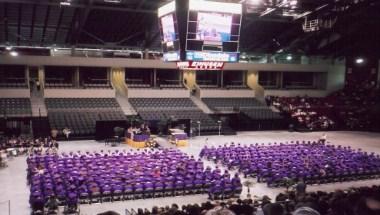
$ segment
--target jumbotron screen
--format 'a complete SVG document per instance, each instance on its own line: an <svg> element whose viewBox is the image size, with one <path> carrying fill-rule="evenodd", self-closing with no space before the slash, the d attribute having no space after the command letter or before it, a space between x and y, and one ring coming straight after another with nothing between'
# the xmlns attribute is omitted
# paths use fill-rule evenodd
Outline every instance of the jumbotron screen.
<svg viewBox="0 0 380 215"><path fill-rule="evenodd" d="M175 5L174 1L163 6L158 9L158 13L160 32L161 36L162 46L164 54L164 61L178 61L180 58L180 50L179 43L178 28L176 16Z"/></svg>
<svg viewBox="0 0 380 215"><path fill-rule="evenodd" d="M232 16L231 14L209 13L199 12L197 18L197 29L196 40L203 40L205 43L210 42L223 42L230 41L231 34Z"/></svg>
<svg viewBox="0 0 380 215"><path fill-rule="evenodd" d="M163 35L163 41L166 42L171 42L175 41L176 37L175 29L174 24L173 14L169 14L162 17L161 18L161 23Z"/></svg>
<svg viewBox="0 0 380 215"><path fill-rule="evenodd" d="M189 5L187 29L186 42L186 60L205 61L217 61L236 62L238 59L241 20L242 16L242 4L195 0L189 0Z"/></svg>

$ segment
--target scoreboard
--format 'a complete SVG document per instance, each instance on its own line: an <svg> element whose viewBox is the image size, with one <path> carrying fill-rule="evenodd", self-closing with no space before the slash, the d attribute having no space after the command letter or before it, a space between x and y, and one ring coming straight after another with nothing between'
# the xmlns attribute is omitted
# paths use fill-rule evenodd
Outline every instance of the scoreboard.
<svg viewBox="0 0 380 215"><path fill-rule="evenodd" d="M178 61L182 60L195 61L210 61L233 62L237 62L239 58L239 47L240 33L242 14L242 4L217 2L202 0L177 0L163 6L158 10L159 22L161 34L161 38L165 61ZM187 13L184 17L183 12ZM182 10L186 7L186 11Z"/></svg>

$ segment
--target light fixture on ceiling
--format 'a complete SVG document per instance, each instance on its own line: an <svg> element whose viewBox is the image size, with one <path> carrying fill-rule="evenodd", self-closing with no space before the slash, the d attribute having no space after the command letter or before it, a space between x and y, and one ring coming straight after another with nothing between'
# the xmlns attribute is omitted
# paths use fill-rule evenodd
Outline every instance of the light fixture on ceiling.
<svg viewBox="0 0 380 215"><path fill-rule="evenodd" d="M249 4L250 3L254 5L258 5L261 1L262 0L249 0Z"/></svg>
<svg viewBox="0 0 380 215"><path fill-rule="evenodd" d="M291 0L290 3L291 6L293 6L297 5L298 1L296 0Z"/></svg>
<svg viewBox="0 0 380 215"><path fill-rule="evenodd" d="M356 64L360 64L364 63L364 59L360 57L355 60Z"/></svg>
<svg viewBox="0 0 380 215"><path fill-rule="evenodd" d="M13 57L17 57L19 55L18 52L14 51L11 51L9 54Z"/></svg>
<svg viewBox="0 0 380 215"><path fill-rule="evenodd" d="M122 2L122 0L104 0L104 2L109 3L114 3L118 4Z"/></svg>
<svg viewBox="0 0 380 215"><path fill-rule="evenodd" d="M61 6L70 6L71 4L71 0L62 0L60 3Z"/></svg>
<svg viewBox="0 0 380 215"><path fill-rule="evenodd" d="M287 60L289 61L293 59L291 55L289 55L286 57L286 61Z"/></svg>

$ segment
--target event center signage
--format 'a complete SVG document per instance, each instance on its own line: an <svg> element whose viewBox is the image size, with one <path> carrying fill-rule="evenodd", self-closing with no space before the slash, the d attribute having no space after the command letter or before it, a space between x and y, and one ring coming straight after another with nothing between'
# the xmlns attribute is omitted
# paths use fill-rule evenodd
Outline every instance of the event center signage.
<svg viewBox="0 0 380 215"><path fill-rule="evenodd" d="M177 62L177 67L182 70L222 70L224 66L224 62L219 62L205 61L201 62L193 61L186 61L184 62Z"/></svg>

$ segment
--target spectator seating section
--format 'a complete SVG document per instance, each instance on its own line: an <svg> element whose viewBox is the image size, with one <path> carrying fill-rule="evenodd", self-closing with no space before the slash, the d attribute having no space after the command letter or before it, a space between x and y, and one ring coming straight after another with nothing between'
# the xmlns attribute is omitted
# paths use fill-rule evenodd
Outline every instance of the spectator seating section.
<svg viewBox="0 0 380 215"><path fill-rule="evenodd" d="M72 83L62 83L50 82L46 82L45 84L45 88L72 88L74 87Z"/></svg>
<svg viewBox="0 0 380 215"><path fill-rule="evenodd" d="M188 98L130 98L129 100L130 102L138 111L143 110L194 110L198 110L197 106Z"/></svg>
<svg viewBox="0 0 380 215"><path fill-rule="evenodd" d="M316 98L304 96L305 97L285 97L271 96L267 97L267 103L274 106L284 113L289 115L293 119L299 127L305 127L312 130L339 128L354 130L378 131L380 115L378 107L380 106L380 90L375 88L372 84L367 86L365 82L363 85L359 85L354 88L347 86L343 89L335 92L326 97Z"/></svg>
<svg viewBox="0 0 380 215"><path fill-rule="evenodd" d="M269 103L281 111L290 116L290 117L297 126L297 128L305 128L314 130L325 129L329 129L334 127L337 119L334 113L333 107L329 101L323 98L305 97L269 97Z"/></svg>
<svg viewBox="0 0 380 215"><path fill-rule="evenodd" d="M0 117L4 117L5 115L8 117L31 117L32 113L31 107L31 103L29 98L0 98Z"/></svg>
<svg viewBox="0 0 380 215"><path fill-rule="evenodd" d="M93 136L95 132L95 125L97 120L127 120L117 101L113 98L47 98L45 101L48 111L48 115L51 128L55 128L59 131L59 135L62 135L62 130L66 127L71 129L72 135L77 136Z"/></svg>
<svg viewBox="0 0 380 215"><path fill-rule="evenodd" d="M248 146L243 146L233 144L210 148L206 146L200 152L201 157L217 162L221 162L229 168L237 168L247 176L252 176L257 177L258 182L265 182L270 186L285 186L286 178L295 181L302 178L309 184L316 184L376 178L380 175L380 156L373 153L364 152L360 149L357 150L350 147L338 146L328 144L302 140L294 142L292 140L289 144L281 142L265 145L256 143Z"/></svg>
<svg viewBox="0 0 380 215"><path fill-rule="evenodd" d="M270 120L274 119L275 120L277 119L280 120L284 118L280 115L280 113L272 111L271 109L265 108L260 108L258 109L242 109L241 112L243 113L247 116L252 119L259 120Z"/></svg>
<svg viewBox="0 0 380 215"><path fill-rule="evenodd" d="M218 132L219 128L217 122L208 115L204 113L195 105L191 99L187 98L130 98L129 100L132 105L139 113L143 120L167 120L171 118L180 119L191 119L193 124L200 120L201 126L201 131L203 134L208 133L213 133ZM198 125L193 126L195 133L199 132L198 131Z"/></svg>
<svg viewBox="0 0 380 215"><path fill-rule="evenodd" d="M217 85L203 84L198 84L199 88L204 89L215 89L220 87Z"/></svg>
<svg viewBox="0 0 380 215"><path fill-rule="evenodd" d="M379 201L380 186L365 187L352 188L330 192L319 191L315 192L308 192L301 198L293 191L278 194L275 199L271 200L268 196L259 197L259 200L253 200L250 198L242 200L241 199L224 201L219 201L213 202L209 201L198 204L191 204L183 205L180 209L177 204L164 206L162 205L149 208L138 208L137 211L132 210L129 214L135 213L136 214L153 215L160 214L171 214L174 210L176 214L187 215L210 214L228 214L243 215L252 214L257 215L261 214L270 215L323 215L327 214L336 215L344 214L357 215L378 215L379 210L367 204L366 200L370 199L374 202Z"/></svg>
<svg viewBox="0 0 380 215"><path fill-rule="evenodd" d="M57 155L30 156L27 160L28 168L28 179L30 186L30 203L32 207L45 204L51 195L55 195L63 206L71 201L78 201L82 203L90 203L119 200L124 200L144 198L183 195L199 193L206 193L210 187L226 196L232 196L241 192L242 186L238 176L231 178L227 170L223 174L219 168L212 170L208 167L204 168L203 162L187 155L177 149L165 149L157 151L133 152L118 151L110 152L81 152ZM42 168L44 171L42 175L38 169Z"/></svg>
<svg viewBox="0 0 380 215"><path fill-rule="evenodd" d="M84 83L83 86L85 88L93 88L108 89L112 89L112 85L109 83L99 83L93 82L95 83Z"/></svg>
<svg viewBox="0 0 380 215"><path fill-rule="evenodd" d="M253 98L202 98L202 101L211 109L215 111L239 111L244 114L252 120L281 120L282 116L278 113L274 111L257 100Z"/></svg>
<svg viewBox="0 0 380 215"><path fill-rule="evenodd" d="M260 108L265 108L265 105L262 104L257 100L253 98L229 98L223 97L225 98L202 98L202 101L211 109L217 111L221 111L226 110L231 111L235 109L244 109L255 108L253 109Z"/></svg>
<svg viewBox="0 0 380 215"><path fill-rule="evenodd" d="M0 83L0 88L26 88L29 86L25 83Z"/></svg>
<svg viewBox="0 0 380 215"><path fill-rule="evenodd" d="M249 89L247 85L225 85L224 88L227 89Z"/></svg>
<svg viewBox="0 0 380 215"><path fill-rule="evenodd" d="M130 83L132 84L127 84L128 86L128 88L149 88L152 86L149 84L144 84Z"/></svg>
<svg viewBox="0 0 380 215"><path fill-rule="evenodd" d="M160 84L160 86L158 87L162 88L177 89L183 89L184 87L184 85L180 84Z"/></svg>

